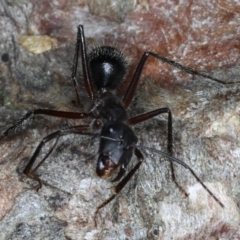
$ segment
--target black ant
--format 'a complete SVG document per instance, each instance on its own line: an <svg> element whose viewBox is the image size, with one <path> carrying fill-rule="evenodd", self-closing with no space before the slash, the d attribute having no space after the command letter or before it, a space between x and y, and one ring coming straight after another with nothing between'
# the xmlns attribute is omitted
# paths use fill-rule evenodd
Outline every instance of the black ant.
<svg viewBox="0 0 240 240"><path fill-rule="evenodd" d="M60 137L71 134L76 134L92 136L96 136L100 138L99 150L99 156L97 162L96 172L99 177L106 179L110 178L112 182L118 182L114 189L113 195L97 207L94 216L95 225L98 211L113 200L129 181L142 164L143 160L143 155L140 150L147 150L165 156L170 162L172 170L174 161L190 171L196 179L221 207L225 207L220 201L207 187L195 173L187 164L173 156L172 118L172 114L170 109L166 107L157 109L134 117L129 118L126 111L132 101L139 82L141 73L145 63L149 56L153 57L180 69L190 74L202 76L223 84L223 81L184 66L153 52L145 52L142 57L136 69L133 77L122 100L115 96L113 92L118 86L123 79L127 71L127 62L122 52L112 47L106 46L95 47L87 56L85 39L83 26L79 24L71 78L74 84L78 102L80 104L79 89L76 77L79 53L81 54L83 77L86 91L89 97L93 102L93 105L89 112L70 112L41 109L37 109L29 112L12 126L3 133L3 136L7 136L14 131L28 119L33 117L39 114L69 119L76 119L93 118L90 124L72 126L55 132L43 138L28 163L23 172L26 176L38 182L37 191L42 187L41 179L34 174L40 166L53 151ZM137 144L138 139L134 132L129 126L137 124L161 114L168 114L168 154L152 148L150 148ZM46 155L34 169L33 166L41 150L48 141L56 140ZM139 161L131 169L127 170L128 165L134 153ZM91 129L102 129L98 135L87 131ZM174 180L174 172L172 171Z"/></svg>

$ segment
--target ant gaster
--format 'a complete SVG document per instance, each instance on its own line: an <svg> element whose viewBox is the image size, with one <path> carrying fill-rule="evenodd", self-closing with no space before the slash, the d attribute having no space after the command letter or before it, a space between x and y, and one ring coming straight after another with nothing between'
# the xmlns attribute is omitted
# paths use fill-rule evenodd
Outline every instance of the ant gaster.
<svg viewBox="0 0 240 240"><path fill-rule="evenodd" d="M205 77L220 83L224 83L223 81L198 72L173 61L153 52L145 52L142 57L136 69L133 77L122 100L118 99L113 92L124 78L127 71L127 61L123 54L115 48L106 46L101 46L94 49L87 56L85 39L83 26L81 24L78 28L77 39L71 78L74 84L78 102L80 103L78 83L76 79L76 75L78 63L79 53L81 54L83 77L85 88L89 97L93 102L93 106L89 112L69 112L41 109L37 109L29 112L22 118L4 132L2 136L7 136L28 119L33 117L39 114L70 119L78 119L91 118L95 120L89 124L72 126L65 129L59 130L43 138L24 170L24 174L38 182L37 191L42 187L41 179L34 174L39 167L51 153L57 144L59 138L65 135L74 134L97 136L100 138L99 151L99 156L97 162L96 172L99 177L107 179L110 178L112 182L118 182L114 188L113 195L96 208L94 216L95 225L98 211L112 200L122 190L142 164L143 159L143 155L140 150L146 150L160 154L168 158L170 162L173 175L173 180L175 180L173 169L173 162L177 163L188 169L204 188L214 199L221 207L225 207L219 200L206 186L188 165L178 159L173 157L172 122L172 114L170 109L166 107L157 109L134 117L128 117L126 110L132 101L139 82L141 73L145 63L149 56L153 57L176 67L188 73ZM168 114L168 154L155 149L145 147L141 145L137 145L137 137L133 131L129 126L134 125L152 118L161 114ZM48 141L56 140L46 155L34 169L33 166L41 150ZM127 167L134 153L138 161L132 168L127 171ZM100 134L88 132L88 130L101 128Z"/></svg>

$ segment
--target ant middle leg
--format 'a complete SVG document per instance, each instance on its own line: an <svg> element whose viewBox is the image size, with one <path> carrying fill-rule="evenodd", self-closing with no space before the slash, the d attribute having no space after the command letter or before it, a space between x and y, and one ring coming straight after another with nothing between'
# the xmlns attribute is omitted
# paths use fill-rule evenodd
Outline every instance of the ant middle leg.
<svg viewBox="0 0 240 240"><path fill-rule="evenodd" d="M13 132L21 125L27 120L32 117L33 118L35 117L33 116L40 114L49 116L65 118L70 119L82 119L91 116L91 113L87 113L69 112L61 111L42 109L35 109L37 110L30 111L26 114L20 119L12 126L5 131L3 133L3 137L7 136Z"/></svg>
<svg viewBox="0 0 240 240"><path fill-rule="evenodd" d="M166 107L165 108L161 108L153 111L148 112L132 118L128 119L128 123L131 125L137 124L141 122L145 121L154 117L161 114L167 113L168 115L168 135L167 148L170 155L171 157L173 154L173 139L172 120L172 114L170 109ZM172 180L176 185L181 192L187 197L188 195L184 189L179 185L176 179L174 171L173 162L170 161L171 174Z"/></svg>

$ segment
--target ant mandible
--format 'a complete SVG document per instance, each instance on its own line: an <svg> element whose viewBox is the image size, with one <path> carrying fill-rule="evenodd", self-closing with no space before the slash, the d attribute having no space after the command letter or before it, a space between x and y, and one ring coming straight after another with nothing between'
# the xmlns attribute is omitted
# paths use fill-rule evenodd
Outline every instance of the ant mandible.
<svg viewBox="0 0 240 240"><path fill-rule="evenodd" d="M157 109L134 117L129 118L126 111L132 101L139 82L141 73L145 63L149 56L153 57L180 69L190 74L199 75L220 83L224 83L223 81L191 69L153 52L146 52L143 54L132 79L122 100L116 97L113 92L124 78L127 71L127 61L122 52L113 47L105 46L94 48L87 56L85 39L83 26L79 24L78 29L76 46L73 63L71 78L74 84L78 102L80 102L79 93L79 89L76 77L79 53L81 54L83 77L85 88L89 97L93 101L93 105L89 112L71 112L42 109L37 109L29 112L3 133L3 136L7 136L14 131L27 120L39 114L69 119L78 119L91 118L95 120L89 124L72 126L65 129L59 130L43 138L28 163L23 172L26 176L38 182L37 191L42 187L41 179L34 174L43 162L44 162L54 149L60 137L71 134L75 134L95 136L100 137L99 152L99 156L97 162L96 172L98 176L105 179L109 179L113 182L117 182L113 195L97 207L94 216L95 225L97 225L96 218L99 210L113 200L129 181L142 164L143 160L143 155L140 150L147 150L165 156L170 162L174 181L173 162L177 163L188 169L197 180L222 208L224 206L220 201L207 187L187 164L173 156L172 118L172 114L170 109L166 107ZM168 145L167 143L168 154L152 148L150 148L137 144L137 137L134 132L129 126L137 124L161 114L168 114ZM34 169L33 166L41 150L48 141L55 140L53 145L45 156ZM127 171L127 167L134 153L138 161L132 168ZM87 131L91 129L102 129L98 135Z"/></svg>

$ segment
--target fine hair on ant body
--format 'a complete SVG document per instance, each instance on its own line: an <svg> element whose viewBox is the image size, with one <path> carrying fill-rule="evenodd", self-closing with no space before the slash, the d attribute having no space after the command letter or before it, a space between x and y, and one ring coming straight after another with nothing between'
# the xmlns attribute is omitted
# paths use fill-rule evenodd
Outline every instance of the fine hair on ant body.
<svg viewBox="0 0 240 240"><path fill-rule="evenodd" d="M166 107L158 109L129 118L127 114L127 110L132 101L138 85L142 71L146 61L150 56L176 67L190 74L197 75L207 78L219 83L225 83L225 82L182 65L153 52L144 52L124 96L121 100L115 96L113 92L124 78L127 71L127 61L122 52L112 47L106 46L102 46L95 48L87 55L85 39L83 26L79 24L71 78L74 84L78 102L80 103L78 83L76 77L79 54L81 58L82 64L83 79L86 91L93 104L89 112L71 112L41 109L37 109L29 112L3 133L5 137L13 132L28 119L40 114L55 117L70 119L82 119L89 118L93 119L90 124L72 126L54 132L43 138L30 159L23 172L29 178L38 181L37 192L42 186L42 181L35 173L37 170L53 151L61 137L72 134L91 136L99 137L99 154L97 162L96 171L98 176L105 179L109 179L113 182L117 182L113 189L114 194L97 207L94 216L95 225L98 225L96 220L99 210L113 200L116 196L125 186L134 175L141 165L144 157L141 151L145 150L156 153L165 157L169 160L171 167L173 180L175 180L173 169L173 163L177 163L190 171L191 173L202 186L221 207L225 207L220 201L208 188L187 164L173 156L172 114L170 109ZM138 139L134 132L130 127L131 126L145 121L161 114L167 114L168 118L167 153L138 144ZM52 140L56 141L41 161L34 168L33 166L41 151L45 144ZM130 161L134 154L137 159L137 163L130 169L127 168ZM88 131L93 129L97 131L101 129L100 133L95 133Z"/></svg>

